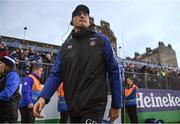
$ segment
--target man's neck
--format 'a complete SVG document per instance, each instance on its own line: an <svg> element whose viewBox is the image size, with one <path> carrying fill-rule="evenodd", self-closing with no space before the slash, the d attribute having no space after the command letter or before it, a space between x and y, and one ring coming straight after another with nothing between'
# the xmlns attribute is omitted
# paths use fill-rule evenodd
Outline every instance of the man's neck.
<svg viewBox="0 0 180 124"><path fill-rule="evenodd" d="M40 77L34 72L31 73L35 76L35 77L39 79Z"/></svg>
<svg viewBox="0 0 180 124"><path fill-rule="evenodd" d="M87 28L80 28L74 27L74 29L75 33L85 29L89 29Z"/></svg>
<svg viewBox="0 0 180 124"><path fill-rule="evenodd" d="M134 85L132 84L127 85L130 87Z"/></svg>
<svg viewBox="0 0 180 124"><path fill-rule="evenodd" d="M74 28L75 33L79 31L81 30L75 27Z"/></svg>

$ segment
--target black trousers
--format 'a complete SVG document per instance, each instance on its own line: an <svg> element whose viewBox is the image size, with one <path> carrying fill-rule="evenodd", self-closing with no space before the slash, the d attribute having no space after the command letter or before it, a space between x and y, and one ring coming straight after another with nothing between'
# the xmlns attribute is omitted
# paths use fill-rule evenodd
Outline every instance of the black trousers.
<svg viewBox="0 0 180 124"><path fill-rule="evenodd" d="M70 113L70 123L82 123L91 124L98 123L102 123L102 121L103 119L106 106L106 101L104 102L105 101L98 103L97 103L93 105L90 107L85 108L80 112L76 114L72 113Z"/></svg>
<svg viewBox="0 0 180 124"><path fill-rule="evenodd" d="M106 107L107 102L106 99L104 100L102 102L102 99L99 103L99 101L95 103L94 101L91 101L91 104L87 105L82 109L78 112L70 111L70 123L82 123L91 124L98 123L102 123L102 122L104 115L104 114Z"/></svg>
<svg viewBox="0 0 180 124"><path fill-rule="evenodd" d="M25 107L19 108L21 116L21 123L34 123L35 119L35 117L33 115L33 108L28 108L26 105Z"/></svg>
<svg viewBox="0 0 180 124"><path fill-rule="evenodd" d="M137 109L137 107L135 106L126 106L126 111L129 117L131 123L138 123Z"/></svg>
<svg viewBox="0 0 180 124"><path fill-rule="evenodd" d="M16 123L18 118L18 106L17 105L2 103L4 104L0 103L0 123Z"/></svg>
<svg viewBox="0 0 180 124"><path fill-rule="evenodd" d="M60 112L60 117L61 117L59 122L62 123L67 123L68 122L69 112L67 111L63 112Z"/></svg>
<svg viewBox="0 0 180 124"><path fill-rule="evenodd" d="M88 113L82 116L77 116L79 117L74 116L70 116L70 123L82 123L91 124L102 123L103 118L104 114L104 111L100 113L97 113L93 112L95 113L91 112L93 113Z"/></svg>

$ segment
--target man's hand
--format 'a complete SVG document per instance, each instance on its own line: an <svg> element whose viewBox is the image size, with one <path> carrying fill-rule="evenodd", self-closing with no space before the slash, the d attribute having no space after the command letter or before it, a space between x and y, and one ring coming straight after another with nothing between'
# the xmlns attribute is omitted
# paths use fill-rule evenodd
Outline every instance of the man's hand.
<svg viewBox="0 0 180 124"><path fill-rule="evenodd" d="M38 118L43 118L42 114L41 116L40 114L45 104L45 99L40 97L36 104L34 106L33 111L33 115Z"/></svg>
<svg viewBox="0 0 180 124"><path fill-rule="evenodd" d="M28 103L28 108L33 108L33 103L29 104Z"/></svg>
<svg viewBox="0 0 180 124"><path fill-rule="evenodd" d="M107 117L110 117L110 121L113 122L119 117L119 109L117 109L111 108L109 111L109 116Z"/></svg>

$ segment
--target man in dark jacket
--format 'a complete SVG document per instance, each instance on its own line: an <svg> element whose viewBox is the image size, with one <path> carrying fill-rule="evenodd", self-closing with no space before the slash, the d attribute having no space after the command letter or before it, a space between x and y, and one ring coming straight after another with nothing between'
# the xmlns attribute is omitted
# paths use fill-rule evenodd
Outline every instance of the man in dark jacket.
<svg viewBox="0 0 180 124"><path fill-rule="evenodd" d="M13 69L15 64L15 61L9 57L7 56L3 56L5 57L0 58L0 123L15 123L17 122L18 114L18 103L20 99L20 95L18 91L19 87L20 79L18 73Z"/></svg>
<svg viewBox="0 0 180 124"><path fill-rule="evenodd" d="M75 26L74 27L74 31L72 33L72 38L70 38L63 44L61 49L58 54L51 70L51 73L45 84L45 85L41 93L40 98L34 107L34 115L37 117L41 117L40 113L45 104L49 102L52 96L58 87L60 82L64 82L64 88L65 98L70 114L70 121L73 123L101 123L104 113L106 107L107 99L107 92L106 73L108 72L110 83L111 88L112 100L111 108L109 112L110 121L114 121L119 115L119 109L121 106L121 70L119 67L118 62L111 45L109 40L104 34L91 31L88 27L90 26L89 19L89 9L84 5L78 5L72 14L72 20L71 25Z"/></svg>

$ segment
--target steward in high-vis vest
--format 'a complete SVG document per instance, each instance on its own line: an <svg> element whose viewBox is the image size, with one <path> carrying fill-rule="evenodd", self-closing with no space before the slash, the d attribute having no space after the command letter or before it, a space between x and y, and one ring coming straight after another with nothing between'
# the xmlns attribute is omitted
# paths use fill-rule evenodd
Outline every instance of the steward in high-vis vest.
<svg viewBox="0 0 180 124"><path fill-rule="evenodd" d="M33 66L32 73L28 75L23 78L22 87L22 92L21 90L22 96L22 97L19 104L19 107L21 115L21 123L34 123L35 117L33 115L33 105L36 103L42 89L42 86L40 82L40 78L42 74L43 69L41 65L39 64L34 64Z"/></svg>
<svg viewBox="0 0 180 124"><path fill-rule="evenodd" d="M63 83L61 83L58 88L58 105L57 110L58 108L58 112L60 112L60 118L61 116L60 120L60 123L67 123L69 115L69 113L67 105L65 100L64 95Z"/></svg>
<svg viewBox="0 0 180 124"><path fill-rule="evenodd" d="M19 90L19 86L20 80L18 73L16 72L14 68L15 68L15 61L9 57L7 56L3 56L5 57L0 58L0 123L15 123L17 122L18 114L18 104L20 99L20 95L18 91Z"/></svg>
<svg viewBox="0 0 180 124"><path fill-rule="evenodd" d="M125 103L126 111L128 114L129 118L132 124L133 123L138 123L137 110L136 111L137 106L136 101L136 93L138 89L138 87L134 84L133 83L133 79L130 77L128 77L127 80L127 86L125 88Z"/></svg>

